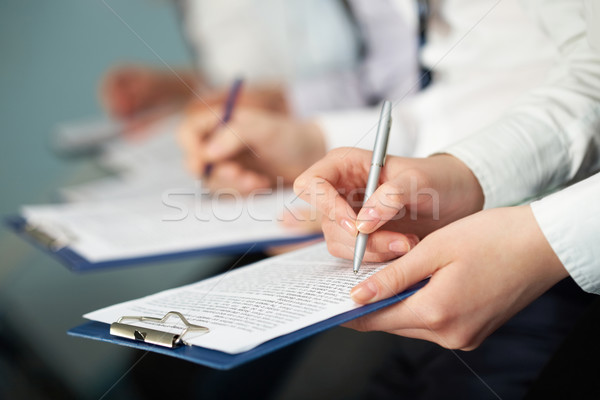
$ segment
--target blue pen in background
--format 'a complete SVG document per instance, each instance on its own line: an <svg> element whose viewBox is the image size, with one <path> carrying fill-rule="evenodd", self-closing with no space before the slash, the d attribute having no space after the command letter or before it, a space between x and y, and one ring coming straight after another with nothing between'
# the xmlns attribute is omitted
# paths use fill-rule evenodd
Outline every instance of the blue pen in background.
<svg viewBox="0 0 600 400"><path fill-rule="evenodd" d="M243 84L243 78L236 78L231 87L227 98L225 104L225 108L223 117L219 126L220 127L229 122L232 116L235 105ZM211 173L213 168L213 164L206 164L204 171L204 177L208 177Z"/></svg>

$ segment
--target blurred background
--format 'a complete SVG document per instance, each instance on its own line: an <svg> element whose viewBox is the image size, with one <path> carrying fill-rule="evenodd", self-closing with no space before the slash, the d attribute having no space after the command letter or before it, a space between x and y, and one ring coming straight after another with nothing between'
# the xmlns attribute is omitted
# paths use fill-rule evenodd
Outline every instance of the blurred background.
<svg viewBox="0 0 600 400"><path fill-rule="evenodd" d="M98 157L64 157L55 152L52 139L59 124L104 116L97 94L99 81L109 67L125 61L165 68L192 68L195 63L211 84L225 88L241 73L250 82L303 82L289 89L295 99L290 103L294 115L307 116L321 110L368 106L406 90L405 80L415 87L410 74L391 85L387 80L361 78L384 76L377 65L389 68L407 64L415 68L416 37L387 6L379 9L380 15L365 14L373 39L397 42L398 37L415 46L408 46L405 53L390 53L385 45L370 44L372 52L365 52L369 36L362 34L347 1L307 0L296 2L277 0L215 2L190 0L63 0L51 2L0 1L0 120L3 130L0 147L0 216L5 217L18 214L22 205L55 203L65 199L61 188L72 187L112 176ZM121 399L185 397L222 398L215 390L227 390L229 397L264 398L267 391L279 398L355 398L360 388L366 387L370 377L366 371L375 370L388 355L390 346L398 347L397 337L380 333L361 334L339 327L224 374L171 358L133 351L127 348L67 336L66 331L84 322L83 313L202 279L239 262L238 257L205 257L75 274L4 227L0 231L0 399ZM136 142L119 153L154 183L157 177L127 152L140 146ZM176 175L184 173L180 160L165 159L161 167ZM111 200L110 191L96 190L95 195ZM173 157L180 157L179 150L172 139ZM350 97L346 91L352 82L355 86ZM248 263L262 255L255 255L243 261Z"/></svg>
<svg viewBox="0 0 600 400"><path fill-rule="evenodd" d="M57 200L57 188L84 182L101 176L105 173L89 158L66 159L58 157L49 148L49 137L57 123L102 115L96 93L98 82L104 71L115 62L126 60L145 62L162 66L156 56L115 15L101 0L65 0L49 2L23 1L0 1L0 119L2 126L0 149L0 212L3 217L18 212L20 205L52 202ZM84 321L81 316L86 312L118 302L149 294L197 279L219 263L213 258L164 263L85 274L74 274L54 260L3 228L0 233L0 398L21 399L69 398L98 399L131 366L133 354L128 349L70 337L65 332ZM164 60L173 65L190 66L190 57L182 40L175 10L168 1L129 0L107 2ZM108 398L129 397L115 392Z"/></svg>

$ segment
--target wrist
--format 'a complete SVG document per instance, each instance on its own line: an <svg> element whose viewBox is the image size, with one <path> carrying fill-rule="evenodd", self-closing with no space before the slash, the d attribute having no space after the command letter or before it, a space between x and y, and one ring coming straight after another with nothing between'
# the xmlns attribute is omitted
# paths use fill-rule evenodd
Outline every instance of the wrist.
<svg viewBox="0 0 600 400"><path fill-rule="evenodd" d="M430 157L430 159L434 160L439 164L437 168L445 173L441 173L442 178L440 185L443 193L449 193L449 202L454 205L453 214L461 218L475 213L483 209L484 199L483 190L478 180L471 170L459 159L449 154L437 154Z"/></svg>

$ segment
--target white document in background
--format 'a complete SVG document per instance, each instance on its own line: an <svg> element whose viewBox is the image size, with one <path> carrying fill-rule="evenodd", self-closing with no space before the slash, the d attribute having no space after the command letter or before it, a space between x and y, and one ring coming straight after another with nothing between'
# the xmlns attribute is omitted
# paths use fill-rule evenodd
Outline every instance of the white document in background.
<svg viewBox="0 0 600 400"><path fill-rule="evenodd" d="M134 197L147 196L160 196L171 188L195 187L201 184L200 180L195 180L177 161L176 165L168 166L161 168L148 169L142 173L130 172L125 172L118 175L94 180L90 182L77 185L60 188L59 193L62 200L69 202L84 202L117 200Z"/></svg>
<svg viewBox="0 0 600 400"><path fill-rule="evenodd" d="M194 178L185 169L183 159L183 153L177 142L176 133L181 120L181 115L170 115L145 127L139 131L125 136L121 134L102 144L102 151L97 158L98 164L111 171L116 175L81 184L59 189L60 197L68 202L83 201L97 201L121 199L134 196L159 195L166 190L173 187L194 186ZM85 130L86 125L81 123L72 128L74 132L79 125L78 135L71 135L84 138L89 134ZM86 130L92 130L92 124Z"/></svg>
<svg viewBox="0 0 600 400"><path fill-rule="evenodd" d="M109 169L141 175L147 172L152 173L157 169L175 166L183 170L183 151L177 143L177 131L182 119L181 115L177 114L166 117L147 126L141 131L133 133L126 137L122 137L115 141L109 143L104 147L99 159L100 164Z"/></svg>
<svg viewBox="0 0 600 400"><path fill-rule="evenodd" d="M190 323L208 327L210 332L199 336L191 335L183 339L191 344L233 354L249 350L267 341L359 307L348 297L351 288L388 264L386 263L369 263L362 265L359 275L354 275L351 261L333 257L328 252L325 244L321 243L307 248L275 257L192 284L113 306L86 314L85 318L109 324L116 321L122 316L148 316L160 318L170 311L177 311L183 314ZM168 329L148 323L134 323L138 325L179 334L183 327L177 319L168 320Z"/></svg>
<svg viewBox="0 0 600 400"><path fill-rule="evenodd" d="M296 197L291 190L286 190L257 192L254 196L243 198L222 194L217 197L198 193L199 188L185 187L178 189L172 189L161 194L135 197L111 201L84 202L50 205L23 206L21 212L28 224L56 239L57 243L64 244L91 262L117 260L205 249L243 243L261 242L302 237L307 235L284 228L280 222L282 213L286 210L290 212L307 207L306 203Z"/></svg>

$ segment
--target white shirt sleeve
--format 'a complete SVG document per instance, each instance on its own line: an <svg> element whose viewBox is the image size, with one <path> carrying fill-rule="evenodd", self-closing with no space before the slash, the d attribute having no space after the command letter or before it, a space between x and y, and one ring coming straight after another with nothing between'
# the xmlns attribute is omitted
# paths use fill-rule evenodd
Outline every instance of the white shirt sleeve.
<svg viewBox="0 0 600 400"><path fill-rule="evenodd" d="M312 117L318 112L367 107L385 99L400 99L419 91L418 40L416 29L416 9L399 7L390 1L374 2L370 0L349 0L364 47L364 57L351 68L330 70L326 73L315 74L294 80L287 85L286 92L293 113L301 118Z"/></svg>
<svg viewBox="0 0 600 400"><path fill-rule="evenodd" d="M514 204L590 175L600 167L600 53L593 46L592 30L600 24L599 8L588 0L585 12L583 0L568 2L547 2L535 5L539 12L539 23L556 44L562 59L553 70L546 84L524 95L499 121L480 132L444 150L465 162L479 180L485 196L485 208ZM586 31L586 15L590 30L589 37Z"/></svg>
<svg viewBox="0 0 600 400"><path fill-rule="evenodd" d="M584 290L591 293L600 294L600 173L579 183L531 204L532 211L540 227L555 253L576 283Z"/></svg>

